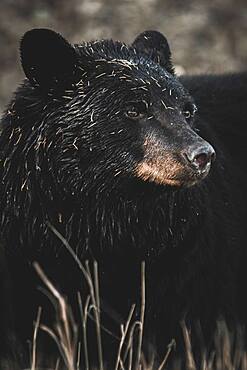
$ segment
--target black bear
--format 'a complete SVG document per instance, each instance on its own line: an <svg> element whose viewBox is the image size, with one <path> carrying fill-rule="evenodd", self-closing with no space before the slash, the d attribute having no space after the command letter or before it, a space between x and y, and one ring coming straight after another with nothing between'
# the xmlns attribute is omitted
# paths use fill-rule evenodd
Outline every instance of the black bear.
<svg viewBox="0 0 247 370"><path fill-rule="evenodd" d="M27 366L25 349L32 338L33 323L39 305L43 306L45 299L37 288L40 283L32 263L37 260L50 279L75 308L78 290L86 297L80 271L54 230L58 231L69 244L81 261L98 261L103 325L119 336L119 325L125 321L132 304L140 302L140 265L145 260L146 280L145 345L162 354L166 346L180 331L180 320L185 319L189 326L198 319L206 333L214 326L215 320L222 316L231 322L244 320L244 306L239 300L244 287L244 276L246 232L246 192L247 178L245 169L246 147L246 74L220 76L176 77L167 40L164 36L155 31L143 32L130 46L119 41L105 40L71 45L60 35L48 29L35 29L26 33L22 39L20 49L22 66L27 78L16 92L1 121L0 151L0 191L1 197L0 208L2 255L4 269L3 288L8 296L1 305L1 344L2 358L9 352L14 340L22 346L19 352L23 366ZM111 363L116 357L114 342L119 340L111 338L105 349L105 360ZM50 316L44 308L42 319Z"/></svg>

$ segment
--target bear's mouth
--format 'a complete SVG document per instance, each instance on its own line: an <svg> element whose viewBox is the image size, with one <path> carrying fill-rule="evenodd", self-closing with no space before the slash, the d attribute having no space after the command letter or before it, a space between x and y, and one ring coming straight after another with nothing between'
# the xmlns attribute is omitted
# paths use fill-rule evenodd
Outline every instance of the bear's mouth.
<svg viewBox="0 0 247 370"><path fill-rule="evenodd" d="M160 185L165 185L177 187L189 187L193 186L197 184L207 177L210 171L211 167L210 161L202 171L200 168L195 168L184 162L183 160L179 161L175 159L171 155L164 157L155 157L143 160L137 164L135 171L135 176L144 181L153 182Z"/></svg>

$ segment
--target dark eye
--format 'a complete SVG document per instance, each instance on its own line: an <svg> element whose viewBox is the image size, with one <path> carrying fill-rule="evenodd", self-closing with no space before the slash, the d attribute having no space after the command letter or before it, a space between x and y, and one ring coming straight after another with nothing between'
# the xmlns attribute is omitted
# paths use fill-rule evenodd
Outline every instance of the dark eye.
<svg viewBox="0 0 247 370"><path fill-rule="evenodd" d="M188 122L191 118L193 118L197 110L197 108L195 104L187 103L184 107L182 112Z"/></svg>
<svg viewBox="0 0 247 370"><path fill-rule="evenodd" d="M139 102L133 102L129 103L125 112L125 115L129 118L133 119L137 119L141 118L145 116L147 112L147 103L143 101Z"/></svg>

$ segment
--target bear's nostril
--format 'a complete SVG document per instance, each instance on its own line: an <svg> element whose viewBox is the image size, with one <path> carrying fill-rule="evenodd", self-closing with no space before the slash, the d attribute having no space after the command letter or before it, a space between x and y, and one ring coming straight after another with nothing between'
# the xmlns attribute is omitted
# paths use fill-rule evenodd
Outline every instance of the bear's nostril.
<svg viewBox="0 0 247 370"><path fill-rule="evenodd" d="M200 153L202 154L199 154L195 156L193 161L191 162L193 163L198 167L201 169L203 169L207 164L210 160L210 156L209 155L205 153Z"/></svg>
<svg viewBox="0 0 247 370"><path fill-rule="evenodd" d="M213 148L209 143L207 146L201 147L194 149L189 150L189 148L185 154L186 159L199 170L204 170L208 164L210 164L214 161L216 156Z"/></svg>

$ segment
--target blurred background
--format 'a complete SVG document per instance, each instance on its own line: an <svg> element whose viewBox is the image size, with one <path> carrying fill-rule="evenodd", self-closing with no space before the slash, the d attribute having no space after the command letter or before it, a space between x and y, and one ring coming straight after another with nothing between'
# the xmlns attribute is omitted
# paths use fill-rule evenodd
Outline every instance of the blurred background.
<svg viewBox="0 0 247 370"><path fill-rule="evenodd" d="M24 32L34 27L46 27L51 28L61 33L72 42L78 43L82 40L109 38L117 39L130 43L138 33L148 29L155 29L161 31L167 36L173 55L173 59L179 73L220 73L245 69L247 64L247 0L107 0L0 0L0 114L12 93L23 77L18 54L19 41Z"/></svg>

